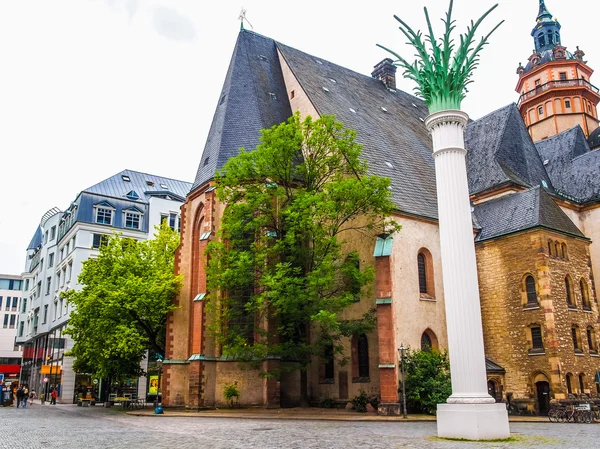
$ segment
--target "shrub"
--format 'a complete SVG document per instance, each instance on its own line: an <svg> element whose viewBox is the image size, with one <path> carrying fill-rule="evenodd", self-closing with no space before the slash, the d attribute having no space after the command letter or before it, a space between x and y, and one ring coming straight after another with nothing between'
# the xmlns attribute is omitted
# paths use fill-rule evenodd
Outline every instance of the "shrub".
<svg viewBox="0 0 600 449"><path fill-rule="evenodd" d="M368 396L364 390L361 390L359 395L352 399L352 404L353 404L356 411L362 413L366 413L367 410L366 407L369 402Z"/></svg>
<svg viewBox="0 0 600 449"><path fill-rule="evenodd" d="M239 394L239 390L237 387L237 382L234 382L234 384L231 384L225 385L224 391L224 395L225 399L229 402L230 406L232 406L236 405L237 401L239 398L240 392ZM235 401L234 403L234 399L235 397Z"/></svg>
<svg viewBox="0 0 600 449"><path fill-rule="evenodd" d="M451 384L449 359L446 352L440 352L436 350L424 351L409 351L405 359L406 389L407 401L407 405L411 408L427 414L435 415L438 403L445 403L447 399L452 393Z"/></svg>

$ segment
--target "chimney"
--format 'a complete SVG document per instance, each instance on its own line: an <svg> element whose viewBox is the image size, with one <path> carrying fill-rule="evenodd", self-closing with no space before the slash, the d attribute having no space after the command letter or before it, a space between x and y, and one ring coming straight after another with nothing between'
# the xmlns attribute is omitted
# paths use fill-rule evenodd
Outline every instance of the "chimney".
<svg viewBox="0 0 600 449"><path fill-rule="evenodd" d="M397 68L393 64L392 59L386 58L373 67L374 69L371 75L374 78L381 80L387 88L392 89L396 89L396 84L395 75Z"/></svg>

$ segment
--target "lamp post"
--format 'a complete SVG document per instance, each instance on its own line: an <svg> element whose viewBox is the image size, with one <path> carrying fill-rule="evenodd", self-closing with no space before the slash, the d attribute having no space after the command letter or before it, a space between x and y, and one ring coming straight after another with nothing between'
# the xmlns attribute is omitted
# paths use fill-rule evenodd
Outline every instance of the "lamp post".
<svg viewBox="0 0 600 449"><path fill-rule="evenodd" d="M154 404L155 406L154 414L163 414L162 404L160 399L161 389L161 377L163 364L163 360L159 357L156 361L156 364L158 372L158 380L157 393Z"/></svg>
<svg viewBox="0 0 600 449"><path fill-rule="evenodd" d="M401 346L398 349L400 356L401 368L402 390L403 415L403 419L407 419L406 393L405 382L405 370L404 363L405 351L406 349L401 342Z"/></svg>

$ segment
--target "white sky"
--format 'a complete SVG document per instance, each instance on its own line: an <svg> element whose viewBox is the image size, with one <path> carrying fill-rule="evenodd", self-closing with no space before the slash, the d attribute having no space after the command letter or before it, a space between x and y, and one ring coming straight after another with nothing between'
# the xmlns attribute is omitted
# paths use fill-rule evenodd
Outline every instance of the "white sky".
<svg viewBox="0 0 600 449"><path fill-rule="evenodd" d="M197 168L239 29L238 15L243 5L255 32L367 75L388 54L374 45L379 42L410 58L413 53L398 30L392 14L400 16L415 28L425 28L422 6L427 6L439 31L447 0L410 1L394 0L363 1L321 0L284 1L263 0L0 0L0 174L5 193L0 198L0 273L21 273L25 263L25 250L43 214L52 207L66 208L80 191L126 168L192 182ZM507 19L485 49L463 108L474 119L516 100L517 64L526 62L534 46L530 35L538 10L538 0L500 0L500 5L482 26L480 35L502 19ZM562 42L572 51L579 44L592 68L600 68L600 48L597 43L598 0L547 0L548 9L562 22ZM469 19L477 19L493 2L485 0L455 0L457 31L464 32ZM399 87L410 92L413 86L401 79Z"/></svg>

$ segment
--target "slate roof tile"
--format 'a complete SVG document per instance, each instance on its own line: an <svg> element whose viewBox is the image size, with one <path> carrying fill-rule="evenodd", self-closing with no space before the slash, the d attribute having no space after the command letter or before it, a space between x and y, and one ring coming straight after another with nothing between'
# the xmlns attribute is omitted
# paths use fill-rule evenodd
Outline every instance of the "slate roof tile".
<svg viewBox="0 0 600 449"><path fill-rule="evenodd" d="M169 193L176 195L183 201L190 190L192 184L187 182L129 170L124 170L84 190L83 192L94 193L109 197L120 199L125 198L128 193L132 191L136 192L139 196L139 200L146 203L152 195L152 192ZM123 176L128 177L129 181L124 181ZM147 181L151 181L152 185L148 185ZM166 186L166 189L161 186Z"/></svg>
<svg viewBox="0 0 600 449"><path fill-rule="evenodd" d="M557 135L536 143L536 147L543 160L547 161L545 167L552 181L555 188L559 194L583 203L600 199L600 150L591 151L582 129L577 126Z"/></svg>
<svg viewBox="0 0 600 449"><path fill-rule="evenodd" d="M542 227L579 237L585 237L581 232L544 189L537 186L525 191L503 196L497 199L487 201L474 207L474 213L482 228L476 240L481 241L490 239L513 233L538 227Z"/></svg>

